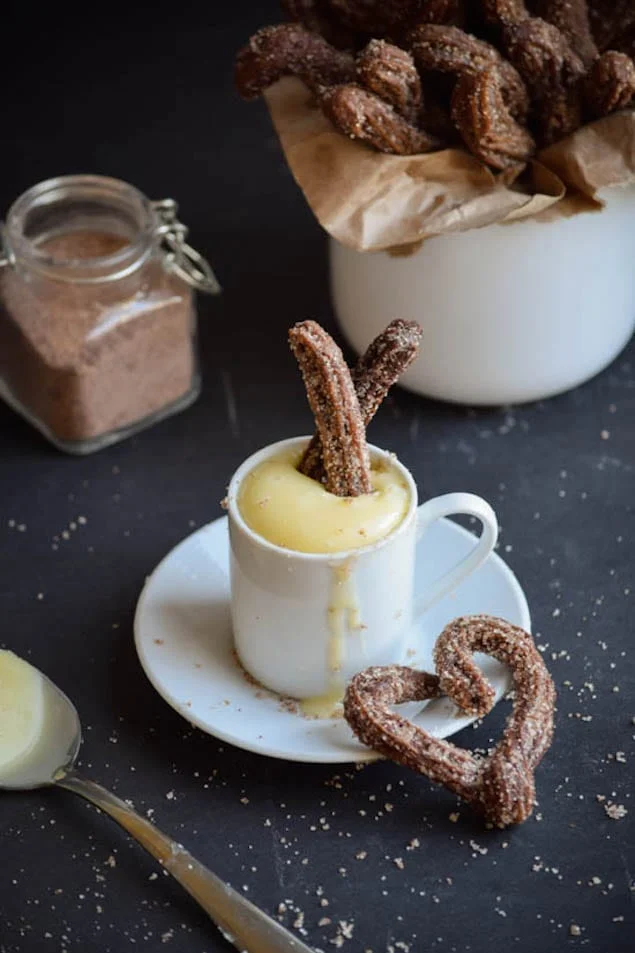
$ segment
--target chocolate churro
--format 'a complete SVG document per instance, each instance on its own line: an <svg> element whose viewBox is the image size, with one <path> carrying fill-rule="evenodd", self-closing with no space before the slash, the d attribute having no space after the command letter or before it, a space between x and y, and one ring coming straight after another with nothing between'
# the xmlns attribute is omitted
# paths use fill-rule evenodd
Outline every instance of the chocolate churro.
<svg viewBox="0 0 635 953"><path fill-rule="evenodd" d="M635 96L635 63L626 53L614 51L606 51L595 61L584 81L585 102L592 118L600 118L620 109L625 108L632 102Z"/></svg>
<svg viewBox="0 0 635 953"><path fill-rule="evenodd" d="M390 389L417 356L423 332L417 322L395 319L372 342L366 351L359 359L353 371L352 377L364 426L367 427ZM325 478L320 437L319 431L312 439L304 453L298 467L304 475L323 483Z"/></svg>
<svg viewBox="0 0 635 953"><path fill-rule="evenodd" d="M291 75L298 77L313 91L318 91L324 87L353 80L355 73L354 60L351 54L341 51L332 46L322 37L295 23L262 28L255 34L237 55L234 76L236 88L244 99L253 99L284 76Z"/></svg>
<svg viewBox="0 0 635 953"><path fill-rule="evenodd" d="M534 4L534 12L538 16L559 29L573 50L580 58L587 68L595 61L599 51L591 30L587 0L537 0Z"/></svg>
<svg viewBox="0 0 635 953"><path fill-rule="evenodd" d="M310 88L323 112L339 132L382 153L409 156L452 147L461 141L472 154L498 172L525 164L536 148L548 146L575 132L585 120L598 118L631 104L631 69L635 52L635 2L631 0L481 0L476 6L457 0L282 0L283 9L294 22L259 30L236 57L236 85L244 98L254 98L283 76L297 76ZM479 35L467 32L469 24Z"/></svg>
<svg viewBox="0 0 635 953"><path fill-rule="evenodd" d="M377 95L396 110L408 122L416 124L420 117L422 102L421 82L414 61L408 52L384 40L372 40L358 55L356 61L356 71L358 83Z"/></svg>
<svg viewBox="0 0 635 953"><path fill-rule="evenodd" d="M493 26L501 27L519 23L530 16L524 0L481 0L481 4L486 22Z"/></svg>
<svg viewBox="0 0 635 953"><path fill-rule="evenodd" d="M308 30L317 33L338 49L354 49L357 45L357 35L338 20L330 6L329 0L282 0L281 5L283 10L290 20L300 24Z"/></svg>
<svg viewBox="0 0 635 953"><path fill-rule="evenodd" d="M549 145L571 134L581 125L581 98L579 84L585 72L584 63L573 50L559 29L539 18L530 18L503 29L501 42L508 57L524 80L532 98L535 113L538 119L541 145Z"/></svg>
<svg viewBox="0 0 635 953"><path fill-rule="evenodd" d="M403 666L374 667L357 674L349 684L344 701L344 714L353 731L360 740L381 754L445 786L469 803L491 823L500 827L522 822L531 814L535 801L534 771L552 741L555 689L541 656L527 632L503 620L488 616L461 617L445 627L436 644L434 654L437 675L415 671ZM487 757L481 758L448 742L435 738L390 708L402 702L424 700L446 694L461 710L473 715L483 716L491 709L494 698L493 691L474 662L472 655L476 651L491 655L510 667L514 683L513 709L501 740Z"/></svg>
<svg viewBox="0 0 635 953"><path fill-rule="evenodd" d="M466 73L458 79L452 97L452 117L469 150L490 167L499 170L507 170L526 163L535 151L535 142L528 130L514 119L505 103L502 79L497 65L476 73Z"/></svg>
<svg viewBox="0 0 635 953"><path fill-rule="evenodd" d="M373 37L384 37L395 33L416 21L421 13L421 9L425 4L425 0L370 0L330 0L330 5L339 18L341 22L350 28Z"/></svg>
<svg viewBox="0 0 635 953"><path fill-rule="evenodd" d="M358 496L372 491L369 454L365 436L365 429L351 376L340 349L329 335L315 321L303 321L289 330L290 345L302 372L309 403L315 419L322 446L322 456L326 477L326 488L336 496Z"/></svg>
<svg viewBox="0 0 635 953"><path fill-rule="evenodd" d="M406 120L384 99L356 84L350 83L327 88L320 98L324 114L340 132L352 139L358 140L370 145L380 152L398 155L416 155L440 148L439 140Z"/></svg>
<svg viewBox="0 0 635 953"><path fill-rule="evenodd" d="M422 0L420 12L417 18L417 23L431 23L445 25L452 25L459 26L463 24L465 18L467 3L463 0Z"/></svg>
<svg viewBox="0 0 635 953"><path fill-rule="evenodd" d="M526 119L529 107L529 100L526 87L514 66L505 59L494 46L456 27L425 24L417 27L409 33L407 41L419 71L446 73L459 77L468 74L473 75L492 65L499 67L500 88L503 92L506 105L514 118L521 122Z"/></svg>

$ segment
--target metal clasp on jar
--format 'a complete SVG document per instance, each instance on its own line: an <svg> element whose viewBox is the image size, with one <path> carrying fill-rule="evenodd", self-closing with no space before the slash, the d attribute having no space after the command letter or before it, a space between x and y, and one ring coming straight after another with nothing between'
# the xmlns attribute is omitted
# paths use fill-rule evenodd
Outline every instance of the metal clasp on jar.
<svg viewBox="0 0 635 953"><path fill-rule="evenodd" d="M211 294L220 294L221 287L208 261L187 242L188 228L177 219L178 205L173 199L167 198L150 203L157 220L155 235L159 238L164 257L164 262L167 269L178 276L189 285L197 290Z"/></svg>

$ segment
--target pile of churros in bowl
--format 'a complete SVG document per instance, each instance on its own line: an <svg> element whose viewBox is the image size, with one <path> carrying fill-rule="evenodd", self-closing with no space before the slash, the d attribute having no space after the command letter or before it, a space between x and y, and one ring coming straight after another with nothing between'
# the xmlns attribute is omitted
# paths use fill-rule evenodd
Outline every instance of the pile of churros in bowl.
<svg viewBox="0 0 635 953"><path fill-rule="evenodd" d="M260 28L236 55L234 82L243 99L264 96L290 169L318 220L330 237L333 304L344 333L358 352L381 328L385 313L399 311L425 324L429 334L425 356L404 376L404 385L431 397L477 404L511 403L547 397L576 385L597 373L617 355L632 333L635 305L631 275L619 250L634 244L628 227L635 205L635 62L635 6L628 0L396 0L284 0L281 10L287 21ZM580 335L587 343L574 351L562 343ZM588 282L583 298L579 293L579 274Z"/></svg>
<svg viewBox="0 0 635 953"><path fill-rule="evenodd" d="M635 10L630 2L589 4L586 0L483 0L472 4L458 0L411 0L377 3L360 0L290 0L283 5L293 22L266 27L257 32L236 58L236 86L244 98L254 98L286 74L299 77L311 89L324 112L340 132L385 153L411 155L438 150L460 142L492 169L503 170L527 161L539 147L551 145L577 130L585 120L596 119L628 106L635 96L635 65L632 58L635 41Z"/></svg>

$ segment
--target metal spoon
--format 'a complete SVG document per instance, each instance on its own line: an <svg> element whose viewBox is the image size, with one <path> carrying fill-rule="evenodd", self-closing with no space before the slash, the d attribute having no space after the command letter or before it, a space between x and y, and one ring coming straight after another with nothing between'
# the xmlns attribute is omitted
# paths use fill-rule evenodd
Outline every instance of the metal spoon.
<svg viewBox="0 0 635 953"><path fill-rule="evenodd" d="M44 708L43 729L38 740L23 759L0 769L0 789L26 790L55 784L87 799L115 820L151 854L169 872L212 918L225 938L243 953L315 953L310 948L204 866L180 845L165 835L121 800L98 784L82 777L73 769L81 743L81 726L78 714L72 703L46 676L34 669L42 680Z"/></svg>

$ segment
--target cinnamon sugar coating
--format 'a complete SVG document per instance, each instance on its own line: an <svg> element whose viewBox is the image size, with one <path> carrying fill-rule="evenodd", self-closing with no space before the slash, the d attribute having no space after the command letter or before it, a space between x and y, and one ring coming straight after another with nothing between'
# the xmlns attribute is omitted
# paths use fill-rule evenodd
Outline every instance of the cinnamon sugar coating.
<svg viewBox="0 0 635 953"><path fill-rule="evenodd" d="M562 140L575 132L581 127L583 119L581 90L576 87L559 87L554 90L551 96L546 96L537 104L536 109L539 131L539 143L541 147L546 147Z"/></svg>
<svg viewBox="0 0 635 953"><path fill-rule="evenodd" d="M339 49L354 49L357 45L358 39L355 33L338 20L330 6L329 0L282 0L281 7L289 19L322 36L331 44Z"/></svg>
<svg viewBox="0 0 635 953"><path fill-rule="evenodd" d="M505 103L503 92L503 85L498 67L493 66L473 74L467 73L460 77L455 87L452 98L452 117L470 151L490 167L503 171L524 163L535 153L535 142L528 130L514 119Z"/></svg>
<svg viewBox="0 0 635 953"><path fill-rule="evenodd" d="M320 100L324 114L340 132L352 139L358 140L370 145L380 152L403 156L421 154L440 148L438 140L402 117L391 105L374 93L354 83L329 87L323 93Z"/></svg>
<svg viewBox="0 0 635 953"><path fill-rule="evenodd" d="M529 18L504 29L502 42L506 54L524 80L531 94L536 97L547 95L561 87L567 88L573 86L585 73L584 64L574 52L559 29L538 18Z"/></svg>
<svg viewBox="0 0 635 953"><path fill-rule="evenodd" d="M397 113L409 122L416 125L420 117L422 102L421 81L413 59L408 52L384 40L372 40L356 57L356 72L358 83L374 93L395 109Z"/></svg>
<svg viewBox="0 0 635 953"><path fill-rule="evenodd" d="M462 25L465 19L466 7L469 3L464 0L422 0L420 15L417 19L417 23L429 23L445 25Z"/></svg>
<svg viewBox="0 0 635 953"><path fill-rule="evenodd" d="M545 146L564 138L580 127L582 119L579 84L585 73L585 66L558 28L538 18L529 18L503 29L501 42L508 57L524 80L533 100L534 111L538 121L540 144Z"/></svg>
<svg viewBox="0 0 635 953"><path fill-rule="evenodd" d="M519 23L528 18L530 15L524 0L481 0L482 9L486 20L490 25L497 26L505 26Z"/></svg>
<svg viewBox="0 0 635 953"><path fill-rule="evenodd" d="M238 54L235 63L234 79L237 90L244 99L253 99L284 76L293 75L304 81L309 88L315 91L327 86L352 80L355 74L354 60L351 54L335 49L322 37L295 23L289 23L264 28L255 33Z"/></svg>
<svg viewBox="0 0 635 953"><path fill-rule="evenodd" d="M599 51L591 30L588 5L587 0L534 0L534 11L536 15L559 29L573 50L580 58L587 68L591 66Z"/></svg>
<svg viewBox="0 0 635 953"><path fill-rule="evenodd" d="M529 106L527 90L521 77L512 64L508 62L494 46L456 27L425 24L417 27L409 33L407 41L419 70L451 74L458 77L467 74L474 74L492 65L497 66L500 74L501 88L504 93L505 102L514 118L522 121L526 118Z"/></svg>
<svg viewBox="0 0 635 953"><path fill-rule="evenodd" d="M501 619L483 615L459 618L445 627L436 644L434 654L437 675L414 671L404 666L372 667L356 675L348 686L344 702L344 715L358 739L379 753L442 784L468 802L492 824L503 827L526 820L532 812L535 801L534 771L552 741L555 694L553 682L530 635L523 630ZM462 711L482 716L491 709L495 695L473 660L473 652L483 652L510 666L514 684L513 710L500 741L487 757L481 758L444 740L435 738L391 708L401 702L425 700L445 693Z"/></svg>
<svg viewBox="0 0 635 953"><path fill-rule="evenodd" d="M353 380L366 426L370 422L391 388L415 359L418 353L423 334L422 328L416 322L402 319L394 319L371 343L364 354L360 357L353 371Z"/></svg>
<svg viewBox="0 0 635 953"><path fill-rule="evenodd" d="M351 376L340 349L329 335L315 321L303 321L289 330L290 345L302 372L309 403L315 419L322 446L322 455L328 491L338 496L355 496L372 492L369 455L364 426Z"/></svg>
<svg viewBox="0 0 635 953"><path fill-rule="evenodd" d="M421 328L416 322L397 319L389 324L386 329L375 338L366 351L359 359L354 369L352 378L365 428L369 424L390 389L417 356L423 332ZM322 459L322 448L319 432L310 442L298 466L301 473L319 482L324 482L325 477Z"/></svg>
<svg viewBox="0 0 635 953"><path fill-rule="evenodd" d="M635 65L630 57L623 52L607 51L595 61L584 82L585 101L592 118L600 118L620 109L625 108L631 104L635 96Z"/></svg>

